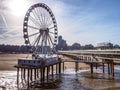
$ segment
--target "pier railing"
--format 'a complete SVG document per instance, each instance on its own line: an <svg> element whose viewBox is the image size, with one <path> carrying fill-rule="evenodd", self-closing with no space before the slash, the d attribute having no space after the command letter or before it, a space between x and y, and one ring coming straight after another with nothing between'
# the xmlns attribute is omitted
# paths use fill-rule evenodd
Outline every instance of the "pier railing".
<svg viewBox="0 0 120 90"><path fill-rule="evenodd" d="M67 61L67 62L71 62L71 60L76 63L76 72L78 69L78 64L79 62L84 63L88 63L90 66L91 73L93 73L93 67L95 66L97 70L97 66L99 65L102 66L103 73L105 73L104 67L107 66L108 68L108 74L113 76L114 78L114 72L115 74L114 69L114 65L120 65L120 49L114 49L110 50L77 50L61 51L57 52L61 55L66 56L72 59Z"/></svg>
<svg viewBox="0 0 120 90"><path fill-rule="evenodd" d="M68 56L74 59L76 58L80 60L82 59L86 60L84 59L88 60L86 59L92 59L94 61L98 61L102 60L103 62L103 60L110 61L111 61L111 60L116 62L120 62L120 49L114 49L116 50L113 49L111 50L75 50L63 51L59 51L59 54Z"/></svg>

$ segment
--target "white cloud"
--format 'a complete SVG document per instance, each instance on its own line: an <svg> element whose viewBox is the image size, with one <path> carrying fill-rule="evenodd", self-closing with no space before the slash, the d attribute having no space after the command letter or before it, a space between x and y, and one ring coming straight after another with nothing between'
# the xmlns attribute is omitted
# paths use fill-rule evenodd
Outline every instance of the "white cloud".
<svg viewBox="0 0 120 90"><path fill-rule="evenodd" d="M96 43L101 42L107 41L109 40L115 43L115 39L117 43L117 40L119 37L118 33L119 25L116 25L116 23L107 22L107 23L103 21L109 16L109 13L106 13L101 10L102 11L96 11L98 10L92 5L97 3L91 3L91 5L87 6L86 4L86 6L79 4L81 5L75 5L77 6L70 4L66 3L62 0L34 0L33 2L29 2L28 9L32 4L36 3L40 3L42 2L48 5L52 10L56 18L58 26L58 31L60 36L61 34L65 40L66 39L68 44L73 44L71 43L77 42L83 44L88 44L90 43L96 45ZM11 26L16 26L14 29L10 27L10 29L6 35L6 36L4 35L0 36L0 37L4 38L5 37L11 38L9 39L6 38L6 42L8 41L9 43L12 39L16 40L17 43L14 44L17 44L18 42L17 41L21 42L22 45L24 41L22 36L23 36L22 30L22 26L23 20L24 17L18 18L19 17L14 17L11 15L13 17L7 16L8 25ZM117 37L113 36L116 35ZM17 39L14 38L17 37Z"/></svg>

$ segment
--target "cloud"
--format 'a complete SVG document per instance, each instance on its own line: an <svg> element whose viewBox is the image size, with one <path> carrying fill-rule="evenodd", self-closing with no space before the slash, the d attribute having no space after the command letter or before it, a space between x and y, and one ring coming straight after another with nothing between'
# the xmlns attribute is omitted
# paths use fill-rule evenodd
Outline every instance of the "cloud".
<svg viewBox="0 0 120 90"><path fill-rule="evenodd" d="M59 31L62 36L67 40L68 44L73 44L71 43L78 42L84 44L91 43L95 45L96 43L101 42L105 42L110 40L111 42L118 43L118 37L118 33L120 26L119 27L120 21L118 22L115 21L115 17L113 17L111 18L110 14L113 15L109 10L107 13L107 10L100 10L99 8L97 12L96 4L94 8L93 4L92 2L91 6L93 7L78 6L74 6L69 5L66 3L64 3L61 9L62 9L63 14L62 17L59 17L58 22L59 22L58 27L59 25ZM66 8L67 12L64 12L64 11ZM112 20L112 21L109 20L113 19ZM118 18L120 18L119 16ZM115 16L115 13L114 14Z"/></svg>
<svg viewBox="0 0 120 90"><path fill-rule="evenodd" d="M100 42L109 41L116 43L120 42L119 40L120 36L119 38L120 20L120 14L117 9L118 6L115 6L114 3L114 2L110 4L107 1L107 3L103 0L91 0L90 2L86 2L83 0L76 1L76 2L72 0L68 1L64 0L32 0L32 2L29 2L28 8L32 5L36 3L41 3L41 2L46 4L50 7L54 14L56 18L58 26L58 31L60 36L61 34L65 40L66 39L68 44L72 44L75 42L77 42L81 44L86 44L90 43L96 45L96 43ZM24 14L23 17L19 17L13 16L13 14L7 10L7 4L4 4L3 6L3 3L6 3L7 0L3 0L5 1L1 3L2 7L3 9L4 7L4 12L7 24L9 29L1 29L0 33L1 33L0 37L0 41L4 39L7 42L9 42L13 39L17 38L15 44L19 43L17 41L17 40L21 42L22 45L24 41L23 39L22 26L23 22ZM0 18L0 24L2 24L1 22L5 21L4 20ZM104 4L101 3L104 1ZM6 25L3 22L4 26ZM112 5L112 7L109 6ZM114 9L114 6L116 7ZM2 10L1 8L0 10Z"/></svg>

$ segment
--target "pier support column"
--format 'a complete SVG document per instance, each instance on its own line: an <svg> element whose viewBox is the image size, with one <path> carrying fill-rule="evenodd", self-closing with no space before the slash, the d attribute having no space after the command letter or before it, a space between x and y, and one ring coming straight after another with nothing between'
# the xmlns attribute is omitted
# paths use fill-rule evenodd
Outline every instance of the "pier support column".
<svg viewBox="0 0 120 90"><path fill-rule="evenodd" d="M23 69L22 67L20 73L21 71L21 81L23 77Z"/></svg>
<svg viewBox="0 0 120 90"><path fill-rule="evenodd" d="M59 75L61 72L61 61L59 64Z"/></svg>
<svg viewBox="0 0 120 90"><path fill-rule="evenodd" d="M34 78L36 81L36 67L34 70Z"/></svg>
<svg viewBox="0 0 120 90"><path fill-rule="evenodd" d="M45 67L43 67L43 83L45 80Z"/></svg>
<svg viewBox="0 0 120 90"><path fill-rule="evenodd" d="M104 62L102 65L103 72L104 74Z"/></svg>
<svg viewBox="0 0 120 90"><path fill-rule="evenodd" d="M91 74L93 74L93 63L91 63L90 66L91 70Z"/></svg>
<svg viewBox="0 0 120 90"><path fill-rule="evenodd" d="M110 64L108 62L108 74L110 74Z"/></svg>
<svg viewBox="0 0 120 90"><path fill-rule="evenodd" d="M112 75L114 78L114 61L112 61L111 65Z"/></svg>
<svg viewBox="0 0 120 90"><path fill-rule="evenodd" d="M19 90L19 68L17 66L17 87Z"/></svg>
<svg viewBox="0 0 120 90"><path fill-rule="evenodd" d="M43 71L43 68L40 68L40 72L41 80L41 84L43 81L43 73L42 75Z"/></svg>
<svg viewBox="0 0 120 90"><path fill-rule="evenodd" d="M98 65L96 62L96 70Z"/></svg>
<svg viewBox="0 0 120 90"><path fill-rule="evenodd" d="M51 67L52 78L53 77L53 73L54 69L53 68L53 64Z"/></svg>
<svg viewBox="0 0 120 90"><path fill-rule="evenodd" d="M48 83L49 73L49 65L47 68L47 81Z"/></svg>
<svg viewBox="0 0 120 90"><path fill-rule="evenodd" d="M58 65L56 63L56 75L58 72Z"/></svg>
<svg viewBox="0 0 120 90"><path fill-rule="evenodd" d="M23 77L25 81L26 79L26 69L24 67L23 72Z"/></svg>
<svg viewBox="0 0 120 90"><path fill-rule="evenodd" d="M27 69L28 73L27 74L27 83L28 87L26 88L29 88L29 69Z"/></svg>
<svg viewBox="0 0 120 90"><path fill-rule="evenodd" d="M78 71L78 67L79 65L78 64L80 63L76 62L75 63L75 71L77 72Z"/></svg>
<svg viewBox="0 0 120 90"><path fill-rule="evenodd" d="M33 81L32 76L32 72L33 74L32 69L33 68L29 69L31 70L30 74L31 72L30 77L31 81Z"/></svg>
<svg viewBox="0 0 120 90"><path fill-rule="evenodd" d="M37 78L39 78L39 69L37 68L36 70Z"/></svg>
<svg viewBox="0 0 120 90"><path fill-rule="evenodd" d="M44 83L45 77L45 67L41 67L41 83Z"/></svg>
<svg viewBox="0 0 120 90"><path fill-rule="evenodd" d="M63 73L64 71L64 61L63 63Z"/></svg>

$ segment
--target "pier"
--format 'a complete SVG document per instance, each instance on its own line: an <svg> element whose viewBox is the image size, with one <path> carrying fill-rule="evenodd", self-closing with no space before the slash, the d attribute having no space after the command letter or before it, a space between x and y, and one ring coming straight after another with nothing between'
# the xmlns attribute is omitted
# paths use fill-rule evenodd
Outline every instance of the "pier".
<svg viewBox="0 0 120 90"><path fill-rule="evenodd" d="M120 65L120 50L76 50L76 51L74 50L72 51L59 51L59 55L60 54L64 56L68 57L73 60L62 60L65 62L75 62L76 64L75 63L76 70L77 72L78 66L79 68L78 63L86 63L90 65L91 75L94 71L93 72L93 67L96 67L97 70L98 65L103 67L102 68L103 73L105 73L104 67L106 66L104 65L108 66L108 74L112 76L114 79L114 73L115 75L114 70L114 66L116 65Z"/></svg>
<svg viewBox="0 0 120 90"><path fill-rule="evenodd" d="M114 79L115 74L114 70L114 66L116 65L120 65L120 57L119 59L120 54L120 50L100 50L102 51L96 50L82 50L84 51L78 50L80 51L59 51L59 58L57 57L46 60L38 59L40 60L29 60L19 59L18 61L18 65L14 66L17 68L17 80L18 88L20 87L19 84L19 82L26 86L27 88L32 87L39 87L41 83L48 83L51 77L54 82L54 75L58 74L58 75L62 73L60 72L64 72L65 66L65 62L74 62L75 64L75 71L77 72L79 69L79 63L86 63L90 66L89 68L92 75L94 72L93 67L97 68L96 69L96 71L99 66L102 66L102 70L103 74L106 73ZM105 72L105 66L109 67L107 72Z"/></svg>

